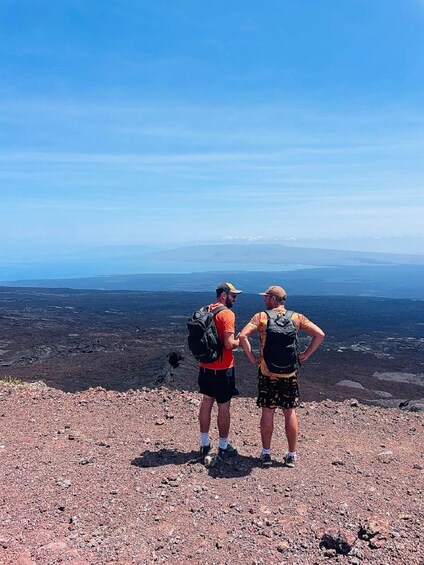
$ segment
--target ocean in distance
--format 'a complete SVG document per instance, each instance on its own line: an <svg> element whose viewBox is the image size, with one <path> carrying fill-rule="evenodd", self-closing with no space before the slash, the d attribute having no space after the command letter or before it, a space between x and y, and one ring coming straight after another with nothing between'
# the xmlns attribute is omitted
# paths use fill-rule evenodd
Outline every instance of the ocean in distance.
<svg viewBox="0 0 424 565"><path fill-rule="evenodd" d="M219 263L212 261L195 262L183 261L133 261L125 261L113 259L102 260L98 259L92 261L77 261L73 263L69 261L63 262L57 261L53 262L21 263L6 263L0 264L0 280L4 282L21 280L93 277L100 276L112 276L117 274L132 275L138 274L142 275L157 274L179 274L198 273L214 271L227 272L231 270L264 272L272 270L286 272L315 268L305 264L291 264L247 263L240 263L234 264L227 262Z"/></svg>

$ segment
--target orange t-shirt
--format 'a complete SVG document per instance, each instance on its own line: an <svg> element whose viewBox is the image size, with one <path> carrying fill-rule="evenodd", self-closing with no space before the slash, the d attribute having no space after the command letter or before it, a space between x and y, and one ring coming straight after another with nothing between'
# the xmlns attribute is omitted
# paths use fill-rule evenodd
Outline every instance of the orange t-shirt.
<svg viewBox="0 0 424 565"><path fill-rule="evenodd" d="M215 315L215 323L219 339L223 345L224 343L224 333L235 333L235 315L230 309L226 308ZM232 349L227 349L224 344L222 356L212 363L199 363L201 367L217 370L226 369L234 366L234 357ZM216 303L208 306L210 310L223 306L221 303Z"/></svg>
<svg viewBox="0 0 424 565"><path fill-rule="evenodd" d="M287 374L279 374L270 372L263 358L263 351L265 343L268 317L264 310L255 314L250 321L249 324L255 327L258 331L260 335L261 346L259 366L262 374L273 379L282 378L287 378L293 376L297 371ZM296 325L298 329L309 333L309 328L312 322L302 314L294 312L291 318ZM285 307L279 306L273 310L280 315L287 311Z"/></svg>

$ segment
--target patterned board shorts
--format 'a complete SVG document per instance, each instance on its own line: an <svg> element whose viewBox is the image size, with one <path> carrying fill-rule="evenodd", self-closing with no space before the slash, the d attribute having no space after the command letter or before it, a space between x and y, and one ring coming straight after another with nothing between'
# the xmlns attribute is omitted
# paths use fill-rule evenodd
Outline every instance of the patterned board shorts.
<svg viewBox="0 0 424 565"><path fill-rule="evenodd" d="M299 394L297 374L292 377L286 378L272 379L262 374L260 370L258 372L258 390L257 407L275 408L279 407L288 409L295 408L299 405Z"/></svg>

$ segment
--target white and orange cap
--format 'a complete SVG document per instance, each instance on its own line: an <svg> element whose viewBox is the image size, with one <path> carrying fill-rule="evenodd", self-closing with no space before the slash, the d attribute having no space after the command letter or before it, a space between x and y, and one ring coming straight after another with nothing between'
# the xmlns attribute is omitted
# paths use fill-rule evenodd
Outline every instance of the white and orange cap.
<svg viewBox="0 0 424 565"><path fill-rule="evenodd" d="M234 287L234 285L228 282L225 282L221 283L217 286L216 291L225 292L228 294L230 293L235 294L241 294L243 290L239 290Z"/></svg>

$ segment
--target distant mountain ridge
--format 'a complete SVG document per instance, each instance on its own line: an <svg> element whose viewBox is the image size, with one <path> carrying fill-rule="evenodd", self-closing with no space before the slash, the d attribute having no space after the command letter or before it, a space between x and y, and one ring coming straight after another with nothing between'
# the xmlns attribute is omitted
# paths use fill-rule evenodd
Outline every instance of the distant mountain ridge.
<svg viewBox="0 0 424 565"><path fill-rule="evenodd" d="M250 243L200 244L169 249L158 248L154 252L145 248L133 248L122 254L102 255L62 257L62 261L52 257L48 262L0 262L0 286L66 287L86 289L145 290L167 290L199 291L211 289L218 280L234 280L254 292L271 280L290 285L296 294L379 296L424 299L424 255L410 255L373 252L295 247L273 242L269 243Z"/></svg>
<svg viewBox="0 0 424 565"><path fill-rule="evenodd" d="M140 260L193 262L210 261L213 268L213 262L226 263L252 263L252 271L255 263L275 265L277 264L319 266L379 265L424 265L424 255L408 255L376 252L348 251L288 246L283 244L268 244L263 243L239 244L231 243L227 244L216 244L185 246L170 250L166 250L143 254L139 256Z"/></svg>

